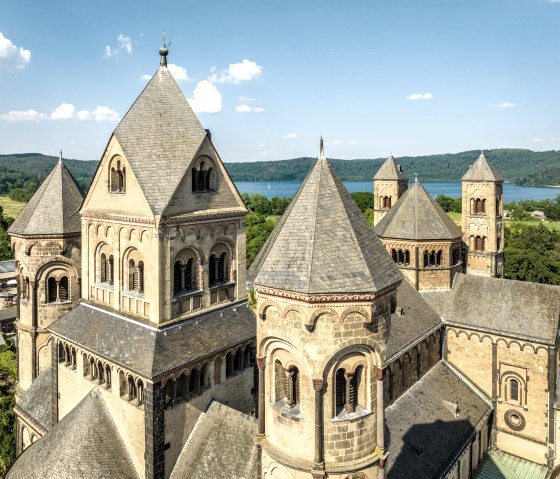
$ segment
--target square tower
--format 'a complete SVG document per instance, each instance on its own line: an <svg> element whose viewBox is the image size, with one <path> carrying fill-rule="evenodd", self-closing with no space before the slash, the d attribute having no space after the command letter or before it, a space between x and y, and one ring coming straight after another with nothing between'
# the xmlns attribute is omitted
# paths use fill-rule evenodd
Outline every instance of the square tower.
<svg viewBox="0 0 560 479"><path fill-rule="evenodd" d="M374 224L377 225L378 223L405 192L408 187L408 179L404 173L401 166L397 164L394 157L390 155L380 168L374 177Z"/></svg>

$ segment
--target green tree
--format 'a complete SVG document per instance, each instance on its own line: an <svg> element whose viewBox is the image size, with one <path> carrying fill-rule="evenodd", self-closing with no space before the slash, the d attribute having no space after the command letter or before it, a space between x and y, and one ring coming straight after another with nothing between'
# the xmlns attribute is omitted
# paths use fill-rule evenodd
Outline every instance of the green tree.
<svg viewBox="0 0 560 479"><path fill-rule="evenodd" d="M364 214L367 209L372 209L374 204L373 193L369 192L355 192L350 195Z"/></svg>
<svg viewBox="0 0 560 479"><path fill-rule="evenodd" d="M446 195L438 195L435 200L442 208L446 212L455 212L462 213L462 198L453 198Z"/></svg>
<svg viewBox="0 0 560 479"><path fill-rule="evenodd" d="M247 267L249 267L261 249L273 230L275 225L273 221L267 219L263 216L252 214L248 214L246 220L246 234L247 242L246 253Z"/></svg>
<svg viewBox="0 0 560 479"><path fill-rule="evenodd" d="M374 225L374 210L371 208L369 208L365 210L364 215L369 225L373 227Z"/></svg>
<svg viewBox="0 0 560 479"><path fill-rule="evenodd" d="M12 339L8 339L5 345L0 346L0 462L0 467L8 468L15 458L15 440L16 442L15 418L13 411L15 400L14 390L16 379L16 361L14 344Z"/></svg>

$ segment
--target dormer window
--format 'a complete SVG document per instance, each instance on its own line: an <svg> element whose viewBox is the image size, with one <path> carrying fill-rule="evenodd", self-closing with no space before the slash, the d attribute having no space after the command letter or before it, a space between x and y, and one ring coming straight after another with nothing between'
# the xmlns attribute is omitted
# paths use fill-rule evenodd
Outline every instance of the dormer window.
<svg viewBox="0 0 560 479"><path fill-rule="evenodd" d="M109 172L109 191L113 193L124 193L126 189L126 169L123 165L119 157L115 157L110 165Z"/></svg>
<svg viewBox="0 0 560 479"><path fill-rule="evenodd" d="M215 170L209 157L196 162L191 171L191 176L192 192L198 193L201 192L208 192L216 190L216 179Z"/></svg>

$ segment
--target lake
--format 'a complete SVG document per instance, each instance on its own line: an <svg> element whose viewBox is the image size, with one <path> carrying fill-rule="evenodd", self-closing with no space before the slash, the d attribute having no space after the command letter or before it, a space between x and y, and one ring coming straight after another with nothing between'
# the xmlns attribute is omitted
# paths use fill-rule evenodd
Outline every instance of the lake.
<svg viewBox="0 0 560 479"><path fill-rule="evenodd" d="M295 195L301 183L297 181L288 181L284 182L234 182L241 193L257 193L265 195L269 198L276 197L291 197ZM526 199L540 200L549 198L552 199L560 194L560 188L540 187L523 187L506 183L504 186L504 202L518 201ZM452 197L461 197L461 182L427 182L422 184L434 198L438 195L446 195ZM369 181L343 181L345 187L351 192L373 192L373 182Z"/></svg>

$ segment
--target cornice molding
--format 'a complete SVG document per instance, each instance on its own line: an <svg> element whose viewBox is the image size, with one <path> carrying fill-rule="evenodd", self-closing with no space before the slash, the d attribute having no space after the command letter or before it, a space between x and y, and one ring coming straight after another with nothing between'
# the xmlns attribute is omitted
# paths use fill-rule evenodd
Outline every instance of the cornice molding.
<svg viewBox="0 0 560 479"><path fill-rule="evenodd" d="M176 225L189 224L201 222L212 221L226 219L240 219L246 216L247 212L239 211L232 212L212 213L202 215L200 214L186 216L170 217L161 220L160 225Z"/></svg>

